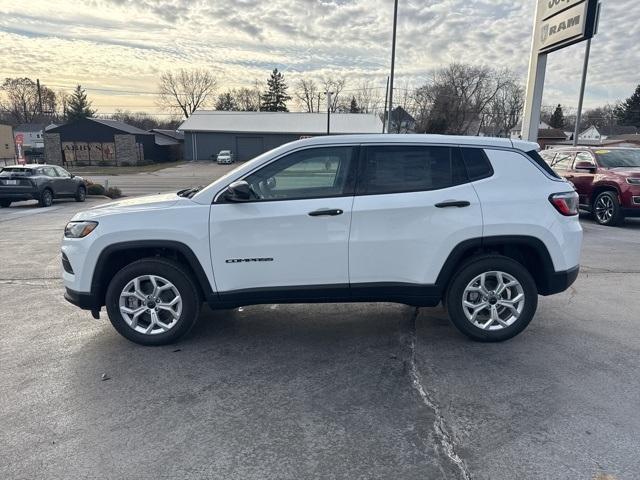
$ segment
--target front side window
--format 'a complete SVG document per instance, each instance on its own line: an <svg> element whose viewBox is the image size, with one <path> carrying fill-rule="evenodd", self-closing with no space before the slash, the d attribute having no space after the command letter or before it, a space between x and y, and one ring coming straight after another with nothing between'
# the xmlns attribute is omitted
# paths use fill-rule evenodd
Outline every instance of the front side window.
<svg viewBox="0 0 640 480"><path fill-rule="evenodd" d="M354 151L354 147L335 147L317 148L298 151L284 157L268 165L245 178L252 190L255 200L261 201L319 198L340 196L352 193L353 178L351 172Z"/></svg>
<svg viewBox="0 0 640 480"><path fill-rule="evenodd" d="M372 146L367 148L363 167L358 184L358 194L382 194L421 191L442 189L468 181L461 155L459 148L427 146Z"/></svg>
<svg viewBox="0 0 640 480"><path fill-rule="evenodd" d="M44 175L51 177L58 177L58 176L55 169L52 167L45 167L41 170L43 170Z"/></svg>
<svg viewBox="0 0 640 480"><path fill-rule="evenodd" d="M580 162L585 162L595 166L594 160L590 154L586 152L580 152L576 154L576 156L574 165L576 165Z"/></svg>
<svg viewBox="0 0 640 480"><path fill-rule="evenodd" d="M64 169L60 167L56 166L57 167L54 167L57 173L60 177L70 177L71 175Z"/></svg>

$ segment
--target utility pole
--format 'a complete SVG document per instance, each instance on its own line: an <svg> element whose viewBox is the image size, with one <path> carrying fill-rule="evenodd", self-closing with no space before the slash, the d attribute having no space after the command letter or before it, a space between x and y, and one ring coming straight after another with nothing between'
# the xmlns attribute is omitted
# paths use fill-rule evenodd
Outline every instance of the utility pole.
<svg viewBox="0 0 640 480"><path fill-rule="evenodd" d="M331 134L330 133L330 126L331 106L332 96L335 92L326 91L325 94L327 97L327 135Z"/></svg>
<svg viewBox="0 0 640 480"><path fill-rule="evenodd" d="M391 134L391 113L393 109L393 92L394 78L395 62L396 40L397 24L398 4L398 0L394 0L394 10L393 27L392 44L391 67L390 73L389 92L389 103L388 107L389 113L387 123L387 132Z"/></svg>
<svg viewBox="0 0 640 480"><path fill-rule="evenodd" d="M43 112L43 108L41 91L41 87L39 79L38 78L36 83L37 85L37 89L39 109L39 113L42 118Z"/></svg>
<svg viewBox="0 0 640 480"><path fill-rule="evenodd" d="M387 123L387 114L388 116L387 109L388 105L389 89L389 77L388 75L387 80L385 94L385 102L383 114L383 123L382 132L384 135L385 131L385 127Z"/></svg>

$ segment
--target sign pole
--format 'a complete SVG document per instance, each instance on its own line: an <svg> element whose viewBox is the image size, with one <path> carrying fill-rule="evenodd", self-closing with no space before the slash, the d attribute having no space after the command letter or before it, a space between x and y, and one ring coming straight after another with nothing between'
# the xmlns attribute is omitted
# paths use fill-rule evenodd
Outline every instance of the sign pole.
<svg viewBox="0 0 640 480"><path fill-rule="evenodd" d="M575 126L573 142L574 147L578 145L578 138L582 113L583 103L585 91L587 76L590 55L591 45L592 40L588 39L586 44L584 61L581 84L580 93L577 112Z"/></svg>
<svg viewBox="0 0 640 480"><path fill-rule="evenodd" d="M393 92L394 86L395 64L396 41L397 29L398 4L398 0L394 0L394 5L393 32L392 37L392 49L391 62L390 77L388 95L388 107L389 113L387 121L387 133L391 133L391 118L393 107Z"/></svg>
<svg viewBox="0 0 640 480"><path fill-rule="evenodd" d="M539 49L537 33L542 14L541 4L538 0L534 19L532 41L529 68L523 117L521 135L522 139L537 143L545 76L547 60L547 54L539 54Z"/></svg>

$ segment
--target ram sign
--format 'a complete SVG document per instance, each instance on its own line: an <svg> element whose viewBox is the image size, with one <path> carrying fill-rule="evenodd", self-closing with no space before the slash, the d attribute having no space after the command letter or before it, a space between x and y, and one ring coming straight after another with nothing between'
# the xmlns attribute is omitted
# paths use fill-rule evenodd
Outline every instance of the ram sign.
<svg viewBox="0 0 640 480"><path fill-rule="evenodd" d="M595 31L598 0L540 0L541 13L539 15L540 21L537 28L538 38L538 53L547 53L580 42L593 36Z"/></svg>

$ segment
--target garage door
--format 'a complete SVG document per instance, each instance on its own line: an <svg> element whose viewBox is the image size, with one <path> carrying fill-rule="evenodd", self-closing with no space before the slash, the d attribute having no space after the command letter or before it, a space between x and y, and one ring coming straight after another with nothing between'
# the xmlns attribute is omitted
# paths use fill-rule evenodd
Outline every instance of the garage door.
<svg viewBox="0 0 640 480"><path fill-rule="evenodd" d="M249 160L263 153L264 149L264 137L248 136L239 136L236 140L237 143L236 148L238 160L243 161Z"/></svg>

